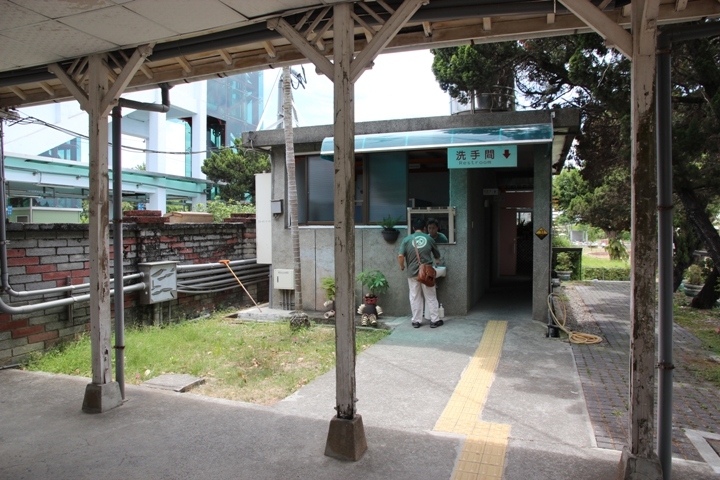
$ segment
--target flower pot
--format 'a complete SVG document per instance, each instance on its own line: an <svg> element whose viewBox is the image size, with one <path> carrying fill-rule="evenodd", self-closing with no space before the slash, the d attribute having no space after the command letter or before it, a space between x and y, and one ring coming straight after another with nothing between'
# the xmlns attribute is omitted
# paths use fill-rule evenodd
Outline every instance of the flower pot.
<svg viewBox="0 0 720 480"><path fill-rule="evenodd" d="M687 284L683 283L683 288L685 295L689 297L693 297L697 295L702 289L704 285Z"/></svg>
<svg viewBox="0 0 720 480"><path fill-rule="evenodd" d="M384 229L381 231L382 235L386 242L390 243L394 243L397 239L399 235L399 231L393 228L394 229Z"/></svg>
<svg viewBox="0 0 720 480"><path fill-rule="evenodd" d="M572 274L572 271L557 271L558 276L561 281L569 281Z"/></svg>

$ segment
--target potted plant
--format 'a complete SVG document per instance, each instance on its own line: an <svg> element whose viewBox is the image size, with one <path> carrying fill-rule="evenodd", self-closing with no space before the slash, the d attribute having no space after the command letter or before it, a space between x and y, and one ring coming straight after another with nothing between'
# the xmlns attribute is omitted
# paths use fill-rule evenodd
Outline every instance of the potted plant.
<svg viewBox="0 0 720 480"><path fill-rule="evenodd" d="M556 271L560 280L569 281L572 274L573 267L573 263L569 253L565 252L561 252L557 254L556 261Z"/></svg>
<svg viewBox="0 0 720 480"><path fill-rule="evenodd" d="M320 288L324 291L327 301L331 302L335 300L336 289L334 277L323 277L320 281Z"/></svg>
<svg viewBox="0 0 720 480"><path fill-rule="evenodd" d="M334 304L336 289L335 281L334 277L323 277L320 281L320 288L324 291L326 298L324 305L328 310L325 315L325 318L329 318L334 315Z"/></svg>
<svg viewBox="0 0 720 480"><path fill-rule="evenodd" d="M700 265L694 264L687 269L683 284L683 289L686 295L690 297L695 297L701 290L705 282L703 271Z"/></svg>
<svg viewBox="0 0 720 480"><path fill-rule="evenodd" d="M366 292L364 296L366 302L364 303L376 305L377 303L377 294L382 294L388 292L389 286L387 279L380 270L374 269L372 270L367 270L363 271L357 275L357 281L361 283L365 288Z"/></svg>
<svg viewBox="0 0 720 480"><path fill-rule="evenodd" d="M401 216L395 218L390 215L388 215L382 219L380 223L382 229L381 233L384 239L389 243L394 243L397 239L400 233L396 228L395 230L395 225L401 224L405 219Z"/></svg>

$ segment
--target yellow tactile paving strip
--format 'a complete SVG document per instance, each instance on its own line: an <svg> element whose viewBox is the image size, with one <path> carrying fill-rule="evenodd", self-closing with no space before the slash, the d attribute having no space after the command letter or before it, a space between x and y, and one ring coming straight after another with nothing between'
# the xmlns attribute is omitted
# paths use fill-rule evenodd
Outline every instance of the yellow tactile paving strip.
<svg viewBox="0 0 720 480"><path fill-rule="evenodd" d="M500 356L507 326L506 321L489 321L479 345L436 425L434 430L439 431L463 434L467 436L459 460L452 477L453 480L470 480L501 479L510 430L510 425L494 424L480 421L479 417L486 400Z"/></svg>

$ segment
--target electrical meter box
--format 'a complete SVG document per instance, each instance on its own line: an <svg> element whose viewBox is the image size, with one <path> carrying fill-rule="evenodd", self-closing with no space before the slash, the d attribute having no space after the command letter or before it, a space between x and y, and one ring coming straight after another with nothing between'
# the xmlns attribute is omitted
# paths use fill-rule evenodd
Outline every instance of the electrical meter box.
<svg viewBox="0 0 720 480"><path fill-rule="evenodd" d="M280 290L295 290L294 273L294 269L274 269L273 278L274 276L274 288Z"/></svg>
<svg viewBox="0 0 720 480"><path fill-rule="evenodd" d="M140 272L144 274L143 281L145 284L145 288L141 293L140 299L141 303L146 305L176 299L177 297L177 266L176 262L151 262L147 263L142 263L138 265Z"/></svg>

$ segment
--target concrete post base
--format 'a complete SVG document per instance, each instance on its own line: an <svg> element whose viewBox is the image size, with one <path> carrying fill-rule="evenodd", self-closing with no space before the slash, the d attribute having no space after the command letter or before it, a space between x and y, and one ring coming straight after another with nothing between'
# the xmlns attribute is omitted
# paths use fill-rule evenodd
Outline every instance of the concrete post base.
<svg viewBox="0 0 720 480"><path fill-rule="evenodd" d="M103 413L117 407L122 404L122 397L118 382L110 382L106 384L96 384L92 383L87 385L83 402L82 411L86 413Z"/></svg>
<svg viewBox="0 0 720 480"><path fill-rule="evenodd" d="M639 457L631 453L627 446L623 450L621 460L618 467L617 480L663 480L663 474L660 462L656 455L652 454L651 458Z"/></svg>
<svg viewBox="0 0 720 480"><path fill-rule="evenodd" d="M331 420L329 430L325 451L325 455L342 460L346 460L355 461L359 460L367 449L367 445L361 416L357 415L352 419L343 419L335 417Z"/></svg>

